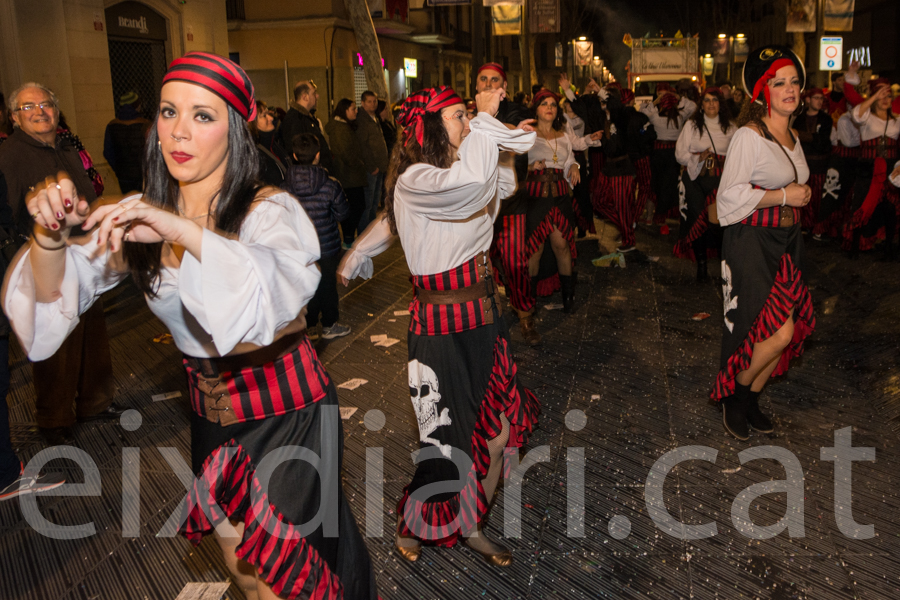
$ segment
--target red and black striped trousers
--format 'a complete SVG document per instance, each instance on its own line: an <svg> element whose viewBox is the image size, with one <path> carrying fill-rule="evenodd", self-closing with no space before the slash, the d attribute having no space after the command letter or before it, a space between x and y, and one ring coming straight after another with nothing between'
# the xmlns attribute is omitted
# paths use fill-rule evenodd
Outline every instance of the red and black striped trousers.
<svg viewBox="0 0 900 600"><path fill-rule="evenodd" d="M620 246L633 246L636 241L634 230L634 226L637 216L636 210L635 189L636 180L634 176L621 176L609 177L602 175L604 192L603 196L606 201L601 204L594 204L595 210L610 220L619 231L621 236Z"/></svg>

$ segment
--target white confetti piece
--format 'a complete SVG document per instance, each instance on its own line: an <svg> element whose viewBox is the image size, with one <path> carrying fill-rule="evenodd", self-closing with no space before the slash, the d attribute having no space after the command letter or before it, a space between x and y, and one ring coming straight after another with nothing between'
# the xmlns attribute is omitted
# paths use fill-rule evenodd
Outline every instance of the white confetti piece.
<svg viewBox="0 0 900 600"><path fill-rule="evenodd" d="M563 308L563 304L557 303L550 303L543 306L547 310L556 310L561 309Z"/></svg>
<svg viewBox="0 0 900 600"><path fill-rule="evenodd" d="M397 310L393 311L394 316L405 316L410 314L408 310Z"/></svg>
<svg viewBox="0 0 900 600"><path fill-rule="evenodd" d="M387 339L387 334L380 334L376 335L371 335L369 340L373 343L377 343L382 342Z"/></svg>
<svg viewBox="0 0 900 600"><path fill-rule="evenodd" d="M348 420L358 409L358 407L340 407L340 414L342 420Z"/></svg>
<svg viewBox="0 0 900 600"><path fill-rule="evenodd" d="M396 322L396 319L388 319L389 322Z"/></svg>
<svg viewBox="0 0 900 600"><path fill-rule="evenodd" d="M337 386L337 387L349 390L353 390L369 382L365 379L357 378L353 378Z"/></svg>
<svg viewBox="0 0 900 600"><path fill-rule="evenodd" d="M391 338L386 338L380 341L375 344L375 346L384 347L389 347L399 342L399 339Z"/></svg>
<svg viewBox="0 0 900 600"><path fill-rule="evenodd" d="M175 600L220 600L230 587L230 582L217 582L215 583L201 582L199 583L187 583Z"/></svg>
<svg viewBox="0 0 900 600"><path fill-rule="evenodd" d="M591 400L600 400L601 398L602 397L598 394L592 394L591 396Z"/></svg>
<svg viewBox="0 0 900 600"><path fill-rule="evenodd" d="M181 397L182 393L179 391L175 391L162 394L157 394L150 397L153 402L157 402L177 398Z"/></svg>

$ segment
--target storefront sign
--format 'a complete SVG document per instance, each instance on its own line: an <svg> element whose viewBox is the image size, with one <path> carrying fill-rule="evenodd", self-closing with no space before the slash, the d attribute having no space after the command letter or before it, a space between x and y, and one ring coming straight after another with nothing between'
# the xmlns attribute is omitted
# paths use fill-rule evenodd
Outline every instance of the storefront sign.
<svg viewBox="0 0 900 600"><path fill-rule="evenodd" d="M167 40L167 28L165 19L147 6L138 2L128 1L113 5L105 11L107 29L110 36L151 40Z"/></svg>
<svg viewBox="0 0 900 600"><path fill-rule="evenodd" d="M404 58L404 73L407 78L417 78L417 59L411 58Z"/></svg>
<svg viewBox="0 0 900 600"><path fill-rule="evenodd" d="M559 0L532 0L530 8L530 20L532 34L543 33L560 33L560 13Z"/></svg>

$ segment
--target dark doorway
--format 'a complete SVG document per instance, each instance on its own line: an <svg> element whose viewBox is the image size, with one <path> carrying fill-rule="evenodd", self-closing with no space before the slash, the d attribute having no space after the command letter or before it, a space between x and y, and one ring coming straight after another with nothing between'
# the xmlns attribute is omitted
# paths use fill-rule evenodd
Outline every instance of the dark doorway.
<svg viewBox="0 0 900 600"><path fill-rule="evenodd" d="M156 114L159 102L159 92L167 67L166 50L167 28L166 19L142 3L129 1L116 4L105 10L109 34L108 41L113 95L115 106L119 108L119 98L130 92L136 92L142 100L141 107L142 116L152 120Z"/></svg>

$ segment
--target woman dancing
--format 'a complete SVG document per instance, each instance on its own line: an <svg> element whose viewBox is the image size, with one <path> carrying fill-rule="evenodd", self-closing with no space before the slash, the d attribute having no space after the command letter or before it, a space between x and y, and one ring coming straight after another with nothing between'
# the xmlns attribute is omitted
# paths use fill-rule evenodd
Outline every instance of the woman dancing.
<svg viewBox="0 0 900 600"><path fill-rule="evenodd" d="M710 206L715 204L717 190L731 139L737 129L731 118L727 102L718 88L709 88L704 91L701 103L701 110L697 111L683 129L676 144L676 158L684 167L679 185L680 213L681 219L679 239L674 248L674 255L696 260L697 268L696 281L701 282L708 280L707 262L709 250L718 250L721 237L720 227L715 223L711 223L708 217Z"/></svg>
<svg viewBox="0 0 900 600"><path fill-rule="evenodd" d="M478 115L469 123L462 99L445 86L419 91L405 101L397 120L405 128L404 141L396 146L388 173L385 215L371 225L342 261L338 271L345 283L356 275L371 275L371 258L388 246L394 231L400 238L412 277L414 289L408 338L410 395L418 423L421 449L415 474L399 503L395 549L407 561L419 560L422 540L449 548L460 540L494 566L509 566L512 553L480 532L500 477L504 448L524 446L540 409L537 398L519 383L488 255L501 199L515 192L513 161L500 165L500 151L527 152L536 139L529 124L511 130L493 117L505 92L502 88L483 91L476 96ZM437 482L453 482L456 491L428 495Z"/></svg>
<svg viewBox="0 0 900 600"><path fill-rule="evenodd" d="M29 357L38 360L52 354L96 298L129 275L144 293L151 310L166 324L183 355L192 407L191 436L193 469L199 481L189 495L184 533L195 543L214 530L234 579L248 598L348 598L374 600L377 596L369 556L341 488L342 431L336 391L305 333L304 308L315 292L320 276L315 262L320 254L314 227L294 197L257 183L257 151L246 122L257 118L253 85L238 64L212 54L193 52L172 62L163 80L158 117L149 132L145 155L145 193L90 211L67 176L42 183L26 202L35 223L33 238L11 270L3 305ZM319 457L318 469L303 460L293 460L280 449L299 446ZM69 230L80 224L87 230L98 225L86 243L69 243Z"/></svg>
<svg viewBox="0 0 900 600"><path fill-rule="evenodd" d="M812 333L815 323L811 298L802 274L803 250L799 210L809 202L811 191L805 184L810 174L796 132L789 129L790 117L798 107L805 76L801 60L787 47L768 46L751 51L743 71L744 88L751 97L737 123L742 126L733 136L717 193L718 220L723 227L722 266L724 313L721 365L711 397L722 402L724 429L739 440L749 439L749 428L770 433L775 427L759 407L759 395L770 377L786 373L791 359L803 353L803 341Z"/></svg>

